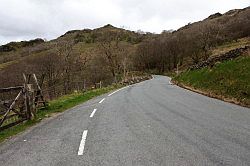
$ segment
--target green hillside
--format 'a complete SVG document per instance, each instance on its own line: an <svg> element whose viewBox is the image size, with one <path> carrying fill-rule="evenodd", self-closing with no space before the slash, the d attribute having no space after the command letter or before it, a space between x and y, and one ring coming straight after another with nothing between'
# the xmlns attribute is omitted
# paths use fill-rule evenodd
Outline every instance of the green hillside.
<svg viewBox="0 0 250 166"><path fill-rule="evenodd" d="M212 68L205 68L197 70L192 70L184 72L173 79L180 85L188 86L189 87L200 90L214 97L222 98L231 100L235 102L240 102L241 104L250 107L250 57L248 51L248 55L241 57L237 58L237 59L217 64Z"/></svg>

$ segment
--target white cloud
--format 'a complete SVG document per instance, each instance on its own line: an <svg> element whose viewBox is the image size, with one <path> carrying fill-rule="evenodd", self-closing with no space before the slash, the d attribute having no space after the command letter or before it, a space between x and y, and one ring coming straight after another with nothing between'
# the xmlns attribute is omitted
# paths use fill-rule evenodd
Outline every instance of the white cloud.
<svg viewBox="0 0 250 166"><path fill-rule="evenodd" d="M141 0L21 0L0 0L0 44L2 44L14 40L25 40L40 37L50 39L55 38L69 30L73 29L96 28L109 23L119 27L122 26L128 27L132 30L140 29L144 31L156 32L158 33L167 29L176 29L188 23L200 20L216 12L220 12L222 13L235 8L243 8L249 6L250 4L249 0L209 0L205 1L195 0Z"/></svg>

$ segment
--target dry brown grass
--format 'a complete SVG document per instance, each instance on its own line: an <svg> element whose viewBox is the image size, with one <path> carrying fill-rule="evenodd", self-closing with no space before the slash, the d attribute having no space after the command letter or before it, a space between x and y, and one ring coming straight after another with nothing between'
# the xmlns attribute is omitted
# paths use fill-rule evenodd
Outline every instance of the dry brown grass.
<svg viewBox="0 0 250 166"><path fill-rule="evenodd" d="M18 63L18 61L16 60L14 61L12 61L0 64L0 70L1 70L7 67L16 63Z"/></svg>
<svg viewBox="0 0 250 166"><path fill-rule="evenodd" d="M217 47L217 48L212 51L212 56L219 55L217 54L222 54L237 48L242 47L249 45L250 45L250 37L246 37L246 38L239 39L238 41L230 42L231 43L226 43L222 45Z"/></svg>

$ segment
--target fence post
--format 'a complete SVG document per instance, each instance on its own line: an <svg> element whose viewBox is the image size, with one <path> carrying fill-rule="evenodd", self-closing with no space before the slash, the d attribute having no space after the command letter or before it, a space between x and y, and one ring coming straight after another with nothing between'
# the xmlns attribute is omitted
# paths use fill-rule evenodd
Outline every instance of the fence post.
<svg viewBox="0 0 250 166"><path fill-rule="evenodd" d="M28 84L26 75L23 73L24 83L24 97L26 110L27 118L28 119L30 120L32 117L32 115L30 107L30 98L28 90L28 85L26 84ZM30 79L30 76L29 77Z"/></svg>
<svg viewBox="0 0 250 166"><path fill-rule="evenodd" d="M33 78L34 78L38 91L37 89L36 94L33 95L35 95L34 98L34 102L35 106L39 104L37 103L39 99L39 95L41 99L45 108L46 104L46 102L43 95L41 87L43 83L44 75L42 75L41 82L39 85L37 78L35 74L33 74Z"/></svg>

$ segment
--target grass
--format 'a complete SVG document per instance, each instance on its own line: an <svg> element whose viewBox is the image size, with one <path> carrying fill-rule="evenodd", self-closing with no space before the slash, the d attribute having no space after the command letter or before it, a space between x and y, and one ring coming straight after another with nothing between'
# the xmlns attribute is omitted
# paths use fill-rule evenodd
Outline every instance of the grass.
<svg viewBox="0 0 250 166"><path fill-rule="evenodd" d="M38 123L43 119L49 117L53 114L57 113L62 112L77 105L82 103L95 97L101 95L118 88L122 87L122 85L114 85L103 88L88 91L84 93L75 93L68 95L63 96L57 99L50 101L47 107L38 111L35 118L32 120L30 120L18 125L0 132L0 143L9 138L12 136L24 131L30 127Z"/></svg>
<svg viewBox="0 0 250 166"><path fill-rule="evenodd" d="M19 62L16 60L12 61L10 61L5 63L1 63L0 66L0 70L5 68L9 66L10 65L12 65Z"/></svg>
<svg viewBox="0 0 250 166"><path fill-rule="evenodd" d="M249 55L244 57L240 57L234 60L230 61L223 62L216 65L212 68L205 68L197 70L189 71L183 73L173 79L175 81L179 84L182 84L206 92L210 93L216 96L222 96L228 99L235 99L245 106L250 106L250 59Z"/></svg>
<svg viewBox="0 0 250 166"><path fill-rule="evenodd" d="M242 47L249 45L250 45L250 37L248 37L244 38L238 39L238 41L228 42L230 43L224 43L223 45L219 46L215 49L212 51L212 55L216 55L228 52L229 51L237 48Z"/></svg>

